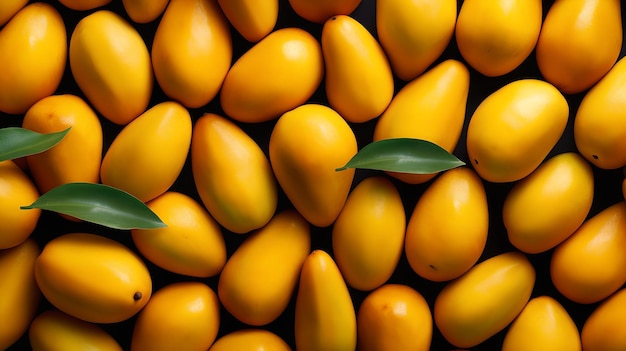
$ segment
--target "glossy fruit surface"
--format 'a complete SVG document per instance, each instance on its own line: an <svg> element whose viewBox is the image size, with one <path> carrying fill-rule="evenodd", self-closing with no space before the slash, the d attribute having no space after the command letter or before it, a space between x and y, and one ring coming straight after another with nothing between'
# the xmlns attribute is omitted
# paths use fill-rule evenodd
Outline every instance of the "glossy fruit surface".
<svg viewBox="0 0 626 351"><path fill-rule="evenodd" d="M292 9L301 17L309 21L322 24L328 19L336 15L349 15L358 7L362 0L289 0L289 3Z"/></svg>
<svg viewBox="0 0 626 351"><path fill-rule="evenodd" d="M152 22L162 15L170 1L168 0L121 0L125 11L129 17L133 22L142 24Z"/></svg>
<svg viewBox="0 0 626 351"><path fill-rule="evenodd" d="M28 4L28 0L4 0L0 6L0 26L2 26L8 22L16 13Z"/></svg>
<svg viewBox="0 0 626 351"><path fill-rule="evenodd" d="M17 246L27 240L35 229L41 214L41 210L37 209L25 211L20 209L20 206L31 205L40 195L35 185L29 177L11 160L7 160L0 162L0 234L0 250Z"/></svg>
<svg viewBox="0 0 626 351"><path fill-rule="evenodd" d="M287 343L279 336L271 332L264 329L241 329L229 333L216 340L209 350L210 351L257 351L262 350L285 351L291 351L291 349Z"/></svg>
<svg viewBox="0 0 626 351"><path fill-rule="evenodd" d="M622 288L598 305L587 318L582 327L581 337L583 350L596 351L610 351L624 349L626 346L626 335L620 332L622 327L626 321L626 317L623 312L626 307L626 289Z"/></svg>
<svg viewBox="0 0 626 351"><path fill-rule="evenodd" d="M247 40L251 42L257 42L273 31L277 22L279 10L279 0L218 0L219 5L233 27Z"/></svg>

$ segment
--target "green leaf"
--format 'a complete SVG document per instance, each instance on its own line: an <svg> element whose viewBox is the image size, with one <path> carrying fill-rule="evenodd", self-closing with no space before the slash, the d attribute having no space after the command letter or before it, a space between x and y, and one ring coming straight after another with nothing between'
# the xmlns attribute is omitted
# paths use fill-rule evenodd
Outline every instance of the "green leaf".
<svg viewBox="0 0 626 351"><path fill-rule="evenodd" d="M147 229L160 228L166 226L154 212L138 199L125 191L109 186L101 184L76 182L62 185L52 189L38 198L33 204L26 206L21 206L21 209L38 209L54 211L90 222L116 229Z"/></svg>
<svg viewBox="0 0 626 351"><path fill-rule="evenodd" d="M0 128L0 162L7 160L14 159L43 152L53 147L64 138L71 128L69 127L63 131L43 134L19 127Z"/></svg>
<svg viewBox="0 0 626 351"><path fill-rule="evenodd" d="M385 139L370 143L364 147L344 166L336 169L336 171L341 171L350 168L355 168L417 174L432 174L465 165L465 163L441 147L434 143L426 140L407 138L394 138L390 139Z"/></svg>

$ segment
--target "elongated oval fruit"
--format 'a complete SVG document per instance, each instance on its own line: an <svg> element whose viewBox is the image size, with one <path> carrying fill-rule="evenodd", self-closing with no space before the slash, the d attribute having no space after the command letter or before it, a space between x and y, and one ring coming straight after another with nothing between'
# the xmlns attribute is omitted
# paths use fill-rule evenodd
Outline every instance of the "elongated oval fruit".
<svg viewBox="0 0 626 351"><path fill-rule="evenodd" d="M292 9L301 17L307 20L315 23L322 24L328 19L336 15L350 15L360 4L362 0L289 0L289 3Z"/></svg>
<svg viewBox="0 0 626 351"><path fill-rule="evenodd" d="M69 46L69 60L72 75L80 89L94 108L108 120L119 125L126 125L146 110L152 93L153 85L153 76L150 55L145 43L136 29L120 16L108 10L99 10L82 18L76 26L71 36Z"/></svg>
<svg viewBox="0 0 626 351"><path fill-rule="evenodd" d="M44 193L60 185L72 182L85 182L98 183L100 179L100 171L103 148L103 130L98 116L84 100L78 96L70 94L50 95L38 101L26 112L22 121L22 127L41 133L59 132L71 127L70 131L66 135L59 143L52 148L44 152L26 157L29 170L40 192Z"/></svg>
<svg viewBox="0 0 626 351"><path fill-rule="evenodd" d="M0 289L0 318L6 321L0 331L0 349L7 349L21 338L27 330L31 322L35 318L41 299L41 293L37 286L33 272L35 261L40 252L40 248L34 239L27 239L20 244L11 248L0 250L0 285L4 288Z"/></svg>
<svg viewBox="0 0 626 351"><path fill-rule="evenodd" d="M267 157L257 142L236 124L221 116L209 113L198 118L194 125L191 146L191 161L195 187L203 203L213 218L228 230L237 233L244 233L260 228L269 222L276 210L278 199L278 186Z"/></svg>
<svg viewBox="0 0 626 351"><path fill-rule="evenodd" d="M149 271L143 262L130 248L119 242L96 234L86 233L69 233L56 237L47 243L35 262L34 271L38 287L49 302L58 309L77 318L94 323L117 323L133 317L149 301L152 291L152 281Z"/></svg>
<svg viewBox="0 0 626 351"><path fill-rule="evenodd" d="M295 210L285 210L276 215L267 225L253 233L241 244L228 260L220 276L217 289L220 300L224 307L236 318L246 324L257 326L265 325L273 321L286 309L298 282L298 277L303 263L310 251L310 230L309 225Z"/></svg>
<svg viewBox="0 0 626 351"><path fill-rule="evenodd" d="M283 114L275 125L270 137L269 146L269 154L272 168L280 186L296 209L312 224L319 227L325 227L332 224L345 204L355 173L354 168L339 172L335 170L345 165L357 152L357 143L354 133L346 121L334 109L318 104L306 104Z"/></svg>
<svg viewBox="0 0 626 351"><path fill-rule="evenodd" d="M314 93L320 84L324 76L324 62L321 46L317 39L303 29L292 27L275 30L257 43L240 57L231 67L224 80L220 94L220 103L225 114L240 122L263 122L278 118L281 114L297 107L306 102Z"/></svg>
<svg viewBox="0 0 626 351"><path fill-rule="evenodd" d="M376 123L373 137L374 141L385 139L404 137L422 139L435 143L449 152L453 152L459 140L465 121L466 108L469 89L469 72L465 65L457 60L450 59L444 61L408 83L396 94L388 107ZM410 184L423 183L433 178L436 174L417 175L391 172L392 176Z"/></svg>
<svg viewBox="0 0 626 351"><path fill-rule="evenodd" d="M577 149L583 157L596 166L603 169L614 169L626 166L626 103L622 97L626 94L626 81L624 77L626 73L626 58L621 58L599 82L588 91L581 101L574 119L574 139Z"/></svg>
<svg viewBox="0 0 626 351"><path fill-rule="evenodd" d="M287 343L279 336L270 331L263 329L253 329L242 329L230 332L216 340L209 350L210 351L256 351L261 350L284 351L291 351L291 349Z"/></svg>
<svg viewBox="0 0 626 351"><path fill-rule="evenodd" d="M121 0L126 13L133 22L143 24L151 22L155 20L163 14L170 0Z"/></svg>
<svg viewBox="0 0 626 351"><path fill-rule="evenodd" d="M146 204L168 227L147 230L137 229L131 230L132 239L139 252L150 261L160 267L171 272L188 276L205 278L215 276L221 272L227 258L225 242L221 229L217 223L196 200L182 193L171 191L166 192Z"/></svg>
<svg viewBox="0 0 626 351"><path fill-rule="evenodd" d="M7 249L17 246L29 238L35 229L42 211L38 209L25 211L20 209L20 206L29 205L39 198L39 193L34 183L22 169L11 160L0 161L0 234L0 250Z"/></svg>
<svg viewBox="0 0 626 351"><path fill-rule="evenodd" d="M360 123L368 121L379 116L387 108L393 97L394 89L393 74L388 60L381 46L367 29L355 19L346 15L338 15L330 18L324 23L321 36L321 43L325 66L325 83L326 93L330 106L349 122Z"/></svg>
<svg viewBox="0 0 626 351"><path fill-rule="evenodd" d="M452 38L457 18L457 2L453 0L436 0L416 1L388 0L386 1L376 1L376 26L378 39L389 59L392 69L396 76L405 81L411 81L421 74L442 55Z"/></svg>
<svg viewBox="0 0 626 351"><path fill-rule="evenodd" d="M502 347L502 351L525 351L530 349L540 351L566 350L577 351L581 351L581 344L580 335L576 325L566 310L558 301L551 297L546 295L542 295L531 299L510 326L505 336Z"/></svg>
<svg viewBox="0 0 626 351"><path fill-rule="evenodd" d="M542 0L500 0L487 2L480 0L465 0L462 5L458 17L455 30L455 37L460 53L469 65L484 75L491 77L504 75L511 72L527 59L535 47L542 27Z"/></svg>
<svg viewBox="0 0 626 351"><path fill-rule="evenodd" d="M171 283L161 288L154 293L146 305L138 315L134 325L130 351L152 351L181 349L186 350L207 350L216 338L220 324L220 307L218 298L214 291L207 285L201 282L179 282Z"/></svg>
<svg viewBox="0 0 626 351"><path fill-rule="evenodd" d="M145 202L155 198L168 190L177 178L183 167L190 149L192 130L192 123L190 114L181 104L171 101L166 101L158 104L149 109L123 128L117 135L107 150L102 162L100 175L102 183L126 191Z"/></svg>
<svg viewBox="0 0 626 351"><path fill-rule="evenodd" d="M29 0L4 0L0 5L0 26L4 26L10 19L24 7L28 4Z"/></svg>
<svg viewBox="0 0 626 351"><path fill-rule="evenodd" d="M524 178L537 168L553 148L565 130L569 114L569 105L564 96L550 83L535 79L519 79L500 88L483 100L471 116L467 130L467 150L470 161L479 175L484 179L491 182L511 182Z"/></svg>
<svg viewBox="0 0 626 351"><path fill-rule="evenodd" d="M550 265L550 273L552 281L557 290L567 298L577 303L586 304L598 302L606 298L615 292L626 283L626 272L623 268L626 264L626 253L622 248L626 246L626 204L623 200L607 207L584 222L570 237L555 248L552 255Z"/></svg>
<svg viewBox="0 0 626 351"><path fill-rule="evenodd" d="M545 18L536 47L537 64L543 77L566 94L572 94L579 93L589 88L599 81L611 68L619 57L623 39L621 11L621 2L617 0L557 0L551 6Z"/></svg>
<svg viewBox="0 0 626 351"><path fill-rule="evenodd" d="M232 41L229 25L216 0L170 0L156 30L151 51L152 65L157 82L167 96L190 108L199 108L210 102L217 94L230 67L232 58Z"/></svg>
<svg viewBox="0 0 626 351"><path fill-rule="evenodd" d="M465 273L478 261L486 245L489 223L489 215L487 197L482 181L474 171L466 166L446 171L432 182L418 200L412 213L407 228L404 248L410 266L419 276L432 281L445 281L454 279Z"/></svg>
<svg viewBox="0 0 626 351"><path fill-rule="evenodd" d="M332 229L332 246L335 260L347 284L354 288L361 290L372 290L380 286L388 280L394 272L402 254L406 224L405 211L399 192L393 183L386 178L378 176L363 179L351 192Z"/></svg>
<svg viewBox="0 0 626 351"><path fill-rule="evenodd" d="M67 60L67 38L66 27L60 14L52 5L41 2L37 2L25 6L12 16L0 32L0 66L3 72L0 76L0 111L11 114L23 114L37 101L54 93L61 81Z"/></svg>
<svg viewBox="0 0 626 351"><path fill-rule="evenodd" d="M546 251L553 248L575 232L587 217L592 205L594 194L594 176L591 167L578 153L566 152L553 157L542 164L532 173L524 179L516 183L505 198L502 209L503 220L509 241L517 248L524 252L534 254Z"/></svg>
<svg viewBox="0 0 626 351"><path fill-rule="evenodd" d="M55 309L50 309L41 313L34 319L29 328L28 333L28 338L33 351L53 351L76 350L119 351L123 350L119 343L107 332L99 325L76 318Z"/></svg>
<svg viewBox="0 0 626 351"><path fill-rule="evenodd" d="M457 347L469 348L479 344L507 327L523 309L530 298L535 282L535 270L526 256L519 252L512 251L499 254L477 264L461 277L447 284L436 298L434 308L434 319L438 328L447 341Z"/></svg>
<svg viewBox="0 0 626 351"><path fill-rule="evenodd" d="M309 254L302 267L296 300L295 311L295 339L296 349L302 351L345 350L355 350L357 337L356 313L349 292L341 273L330 255L324 251L318 249Z"/></svg>
<svg viewBox="0 0 626 351"><path fill-rule="evenodd" d="M219 5L232 26L248 41L255 43L262 39L273 31L277 23L279 10L279 0L218 0Z"/></svg>
<svg viewBox="0 0 626 351"><path fill-rule="evenodd" d="M109 4L112 0L58 0L61 4L70 9L78 11L83 11L92 10Z"/></svg>
<svg viewBox="0 0 626 351"><path fill-rule="evenodd" d="M626 307L626 288L622 288L614 294L606 299L594 309L584 322L581 333L581 338L583 350L596 351L605 351L618 350L626 348L626 335L620 332L622 327L626 321L626 316L623 312Z"/></svg>

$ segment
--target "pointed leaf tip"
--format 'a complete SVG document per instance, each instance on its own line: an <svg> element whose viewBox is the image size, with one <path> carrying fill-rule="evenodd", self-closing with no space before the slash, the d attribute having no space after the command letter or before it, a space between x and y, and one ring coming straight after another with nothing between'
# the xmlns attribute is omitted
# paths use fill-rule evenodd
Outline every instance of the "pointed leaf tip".
<svg viewBox="0 0 626 351"><path fill-rule="evenodd" d="M63 131L43 134L23 128L17 127L0 128L0 162L10 160L43 152L51 148L60 142L67 134L72 127L69 127Z"/></svg>

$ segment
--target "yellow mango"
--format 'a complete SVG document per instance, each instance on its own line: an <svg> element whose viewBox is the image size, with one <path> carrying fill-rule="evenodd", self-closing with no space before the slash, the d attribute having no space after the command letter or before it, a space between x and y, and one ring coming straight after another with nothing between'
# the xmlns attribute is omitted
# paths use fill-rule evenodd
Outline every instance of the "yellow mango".
<svg viewBox="0 0 626 351"><path fill-rule="evenodd" d="M503 222L507 232L508 239L515 247L524 252L534 254L544 252L556 246L576 231L586 218L591 208L594 195L594 176L591 167L578 153L567 152L555 156L543 163L531 174L514 185L505 198L502 209Z"/></svg>
<svg viewBox="0 0 626 351"><path fill-rule="evenodd" d="M621 9L621 2L617 0L556 0L549 9L545 18L536 46L536 56L539 69L544 78L566 94L576 94L588 89L601 79L611 68L619 57L623 39Z"/></svg>
<svg viewBox="0 0 626 351"><path fill-rule="evenodd" d="M388 0L386 1L376 1L376 25L378 40L388 56L392 69L396 76L405 81L411 81L428 69L443 53L449 44L453 36L457 17L457 0L422 0L418 1Z"/></svg>
<svg viewBox="0 0 626 351"><path fill-rule="evenodd" d="M215 276L221 272L227 257L224 237L219 226L200 204L189 196L178 192L168 191L147 203L148 206L168 227L147 230L139 229L131 230L132 239L137 249L143 256L156 265L171 272L183 275L203 278Z"/></svg>
<svg viewBox="0 0 626 351"><path fill-rule="evenodd" d="M603 169L614 169L626 166L626 103L623 98L626 93L626 58L621 58L603 78L584 95L576 112L574 120L574 140L578 151L592 164Z"/></svg>
<svg viewBox="0 0 626 351"><path fill-rule="evenodd" d="M240 329L229 333L216 340L209 350L210 351L257 351L261 350L284 351L291 351L291 349L287 343L279 336L267 330L261 329Z"/></svg>
<svg viewBox="0 0 626 351"><path fill-rule="evenodd" d="M50 95L38 101L26 112L22 121L22 127L41 133L59 132L71 127L70 131L66 135L59 143L52 148L44 152L26 157L28 167L37 186L42 194L62 184L73 182L85 182L98 183L100 179L100 170L103 147L103 130L98 116L84 100L78 96L70 94Z"/></svg>
<svg viewBox="0 0 626 351"><path fill-rule="evenodd" d="M466 144L468 155L473 167L482 178L491 182L512 182L524 178L537 168L553 148L565 130L569 114L569 105L564 96L552 84L536 79L519 79L503 86L484 99L475 110L469 121Z"/></svg>
<svg viewBox="0 0 626 351"><path fill-rule="evenodd" d="M481 180L474 171L466 167L461 167L446 171L433 181L419 198L411 215L407 228L404 248L410 266L417 274L426 279L439 282L455 279L465 273L478 261L486 245L489 223L487 196Z"/></svg>
<svg viewBox="0 0 626 351"><path fill-rule="evenodd" d="M218 115L209 113L198 118L194 125L191 146L191 162L196 189L202 201L215 220L228 230L237 233L244 233L260 228L269 222L276 210L278 198L278 187L269 161L264 152L254 139L233 122Z"/></svg>
<svg viewBox="0 0 626 351"><path fill-rule="evenodd" d="M330 106L349 122L358 123L366 122L381 115L391 101L394 93L394 82L390 64L381 46L368 30L354 18L346 15L336 15L327 20L322 27L321 42L325 66L325 89Z"/></svg>
<svg viewBox="0 0 626 351"><path fill-rule="evenodd" d="M583 350L588 351L613 351L626 349L626 335L623 331L623 327L626 322L626 315L624 311L626 308L626 288L622 288L605 300L594 309L584 322L581 333L581 338Z"/></svg>
<svg viewBox="0 0 626 351"><path fill-rule="evenodd" d="M531 263L523 253L512 251L496 255L474 266L466 273L457 279L447 284L436 297L434 307L434 320L439 330L446 340L455 346L468 348L478 345L507 327L523 309L530 298L535 282L535 271Z"/></svg>
<svg viewBox="0 0 626 351"><path fill-rule="evenodd" d="M29 341L33 351L55 351L78 350L111 351L121 351L123 350L119 343L110 334L97 324L84 321L64 313L55 309L50 309L41 313L34 319L29 328L28 333Z"/></svg>
<svg viewBox="0 0 626 351"><path fill-rule="evenodd" d="M29 238L36 227L42 211L38 209L30 210L21 210L20 206L30 205L39 198L39 193L35 185L29 177L11 160L0 161L0 250L14 247L22 243Z"/></svg>
<svg viewBox="0 0 626 351"><path fill-rule="evenodd" d="M19 245L8 249L0 250L0 285L4 288L0 289L0 318L5 321L0 329L0 349L5 350L19 340L28 329L31 322L35 317L41 300L41 293L37 286L33 272L35 261L41 250L34 239L27 239Z"/></svg>
<svg viewBox="0 0 626 351"><path fill-rule="evenodd" d="M606 298L615 292L626 283L626 253L623 249L626 245L626 203L621 201L607 207L587 220L568 238L554 249L550 264L550 273L553 284L562 295L576 303L587 304L598 302Z"/></svg>
<svg viewBox="0 0 626 351"><path fill-rule="evenodd" d="M199 108L209 103L217 94L230 67L232 58L232 41L229 25L216 0L170 0L156 30L151 51L152 65L157 82L167 96L190 108Z"/></svg>
<svg viewBox="0 0 626 351"><path fill-rule="evenodd" d="M399 193L394 184L386 178L378 176L363 179L350 193L344 206L334 224L332 230L332 246L335 260L347 284L354 288L366 291L375 289L387 281L394 272L402 254L404 242L406 219L403 203Z"/></svg>
<svg viewBox="0 0 626 351"><path fill-rule="evenodd" d="M502 347L502 351L525 351L529 350L544 351L564 350L577 351L581 350L581 344L580 335L576 325L566 310L558 301L551 297L546 295L542 295L531 299L510 326L505 336Z"/></svg>
<svg viewBox="0 0 626 351"><path fill-rule="evenodd" d="M284 210L276 215L266 226L250 234L229 258L220 275L217 291L222 305L236 318L246 324L257 326L265 325L273 321L286 309L296 287L299 273L303 263L310 251L310 226L295 210Z"/></svg>
<svg viewBox="0 0 626 351"><path fill-rule="evenodd" d="M232 26L247 40L250 42L256 43L273 31L277 23L279 8L279 0L218 0L219 5Z"/></svg>
<svg viewBox="0 0 626 351"><path fill-rule="evenodd" d="M220 307L218 297L210 287L202 282L172 282L156 291L138 315L134 325L130 351L166 351L179 349L184 350L207 350L216 339L220 324Z"/></svg>
<svg viewBox="0 0 626 351"><path fill-rule="evenodd" d="M330 255L321 249L317 249L310 253L302 266L295 306L295 344L297 350L304 351L355 350L357 339L356 313L346 284L336 264Z"/></svg>
<svg viewBox="0 0 626 351"><path fill-rule="evenodd" d="M2 70L0 77L0 112L12 114L22 114L37 101L54 93L61 81L67 60L67 38L66 27L60 14L52 5L41 2L36 2L25 6L15 13L0 31L0 66Z"/></svg>
<svg viewBox="0 0 626 351"><path fill-rule="evenodd" d="M172 186L185 164L190 147L192 132L192 123L190 114L181 104L171 101L166 101L158 104L149 109L123 128L117 135L106 152L102 162L100 175L102 183L128 192L144 202L151 200L162 194Z"/></svg>
<svg viewBox="0 0 626 351"><path fill-rule="evenodd" d="M324 76L324 61L320 43L308 32L299 28L292 27L275 30L258 42L241 56L232 66L225 77L220 93L220 103L225 114L238 121L248 123L269 121L275 119L284 113L306 102L318 88Z"/></svg>
<svg viewBox="0 0 626 351"><path fill-rule="evenodd" d="M20 10L28 4L29 0L4 0L0 5L0 27L4 25Z"/></svg>
<svg viewBox="0 0 626 351"><path fill-rule="evenodd" d="M150 54L143 39L139 33L133 26L120 16L108 10L98 10L82 18L76 26L71 36L69 46L69 60L72 76L80 89L94 108L105 118L118 125L125 125L144 112L149 103L153 87L153 75Z"/></svg>
<svg viewBox="0 0 626 351"><path fill-rule="evenodd" d="M465 0L462 5L458 16L455 31L455 36L459 51L468 64L482 74L490 77L501 76L511 72L527 59L535 47L542 27L542 0L498 0L494 1L472 0Z"/></svg>
<svg viewBox="0 0 626 351"><path fill-rule="evenodd" d="M35 262L34 271L38 287L49 302L58 309L77 318L94 323L117 323L133 317L149 301L152 291L152 282L150 273L140 257L124 244L100 235L88 233L67 233L54 238L46 244Z"/></svg>
<svg viewBox="0 0 626 351"><path fill-rule="evenodd" d="M357 350L364 351L407 350L426 351L430 349L433 327L432 315L426 299L417 291L407 285L397 284L385 284L368 294L359 307L357 317Z"/></svg>
<svg viewBox="0 0 626 351"><path fill-rule="evenodd" d="M314 23L323 24L328 19L336 15L350 15L360 4L362 0L289 0L289 4L296 14L305 19Z"/></svg>
<svg viewBox="0 0 626 351"><path fill-rule="evenodd" d="M336 219L344 205L351 187L355 172L353 168L338 172L336 169L345 165L357 152L357 143L354 133L346 121L334 109L318 104L305 104L282 115L275 125L270 137L269 146L269 153L271 165L278 182L288 198L301 215L314 226L323 227L331 225Z"/></svg>
<svg viewBox="0 0 626 351"><path fill-rule="evenodd" d="M109 4L112 0L58 0L61 4L70 9L78 11L83 11L92 10Z"/></svg>
<svg viewBox="0 0 626 351"><path fill-rule="evenodd" d="M133 22L143 24L152 22L161 16L164 12L170 0L121 0L125 11L128 16Z"/></svg>
<svg viewBox="0 0 626 351"><path fill-rule="evenodd" d="M427 140L435 143L450 152L454 150L459 140L465 120L467 99L469 90L469 72L465 65L459 61L450 59L444 61L418 77L407 83L395 96L386 110L380 117L376 123L373 137L374 141L393 138L414 138ZM390 172L388 173L404 182L412 184L423 183L433 178L437 174L430 174L420 175Z"/></svg>

